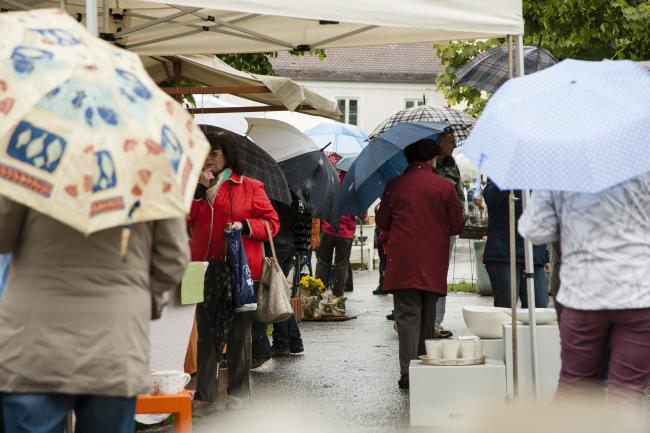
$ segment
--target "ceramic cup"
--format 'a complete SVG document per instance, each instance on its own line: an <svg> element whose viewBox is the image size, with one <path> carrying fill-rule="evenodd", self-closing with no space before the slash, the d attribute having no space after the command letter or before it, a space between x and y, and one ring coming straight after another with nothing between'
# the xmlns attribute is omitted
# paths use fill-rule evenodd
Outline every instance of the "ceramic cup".
<svg viewBox="0 0 650 433"><path fill-rule="evenodd" d="M476 347L477 345L475 340L465 340L460 342L460 357L464 359L471 359L476 358Z"/></svg>
<svg viewBox="0 0 650 433"><path fill-rule="evenodd" d="M444 359L457 359L459 354L460 341L456 340L446 340L442 342L442 354Z"/></svg>
<svg viewBox="0 0 650 433"><path fill-rule="evenodd" d="M171 370L161 370L163 371L158 371L151 374L152 380L153 382L154 394L161 395L172 395L180 393L191 380L191 376L188 374L181 371Z"/></svg>
<svg viewBox="0 0 650 433"><path fill-rule="evenodd" d="M442 342L438 340L429 339L425 340L425 344L427 356L431 359L440 359L442 356Z"/></svg>

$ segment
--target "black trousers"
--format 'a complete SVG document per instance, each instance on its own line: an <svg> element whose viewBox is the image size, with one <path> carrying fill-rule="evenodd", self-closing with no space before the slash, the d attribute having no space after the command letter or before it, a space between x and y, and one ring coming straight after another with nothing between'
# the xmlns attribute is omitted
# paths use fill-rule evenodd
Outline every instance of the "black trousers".
<svg viewBox="0 0 650 433"><path fill-rule="evenodd" d="M330 235L322 232L320 244L316 252L317 258L316 278L321 279L325 284L334 258L335 268L332 289L334 295L340 297L344 295L350 262L349 262L353 239L342 238Z"/></svg>
<svg viewBox="0 0 650 433"><path fill-rule="evenodd" d="M252 360L251 340L252 312L234 314L227 342L228 386L228 394L241 398L248 398L250 394L249 372ZM197 345L197 361L198 365L197 378L197 389L194 399L196 400L216 402L218 394L218 379L219 363L222 355L216 351L209 327L207 313L203 307L203 303L198 303L196 309L196 316L198 336Z"/></svg>
<svg viewBox="0 0 650 433"><path fill-rule="evenodd" d="M418 358L418 356L426 353L425 340L434 338L434 326L436 311L436 302L440 295L431 292L414 289L401 289L393 291L395 321L398 333L399 347L400 374L404 375L408 374L410 361Z"/></svg>

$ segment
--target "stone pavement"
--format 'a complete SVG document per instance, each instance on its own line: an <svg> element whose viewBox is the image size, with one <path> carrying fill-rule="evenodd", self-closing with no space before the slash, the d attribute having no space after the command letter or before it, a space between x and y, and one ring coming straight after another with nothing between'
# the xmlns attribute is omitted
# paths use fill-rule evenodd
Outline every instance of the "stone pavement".
<svg viewBox="0 0 650 433"><path fill-rule="evenodd" d="M251 374L253 395L251 409L238 412L223 412L196 422L195 432L243 432L258 433L319 431L354 432L387 432L408 430L409 416L408 393L399 390L397 384L399 378L397 336L392 324L384 318L392 309L392 296L373 296L370 291L377 286L378 273L355 272L355 289L349 296L347 305L349 314L358 315L358 319L335 323L302 323L301 327L305 348L305 354L271 360ZM462 305L492 305L492 298L466 294L451 294L448 299L444 326L458 335L468 334L462 318Z"/></svg>

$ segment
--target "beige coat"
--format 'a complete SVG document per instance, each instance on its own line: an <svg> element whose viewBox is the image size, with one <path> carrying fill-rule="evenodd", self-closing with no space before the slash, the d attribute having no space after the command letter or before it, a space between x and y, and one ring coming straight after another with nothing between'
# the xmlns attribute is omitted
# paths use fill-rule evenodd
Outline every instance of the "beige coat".
<svg viewBox="0 0 650 433"><path fill-rule="evenodd" d="M164 294L178 285L189 257L185 220L177 219L138 224L133 226L126 263L122 263L119 256L121 229L110 229L85 237L78 232L44 215L0 196L0 253L14 253L8 282L0 307L0 392L56 393L131 396L149 391L149 320L159 313L161 305L151 298L162 299Z"/></svg>

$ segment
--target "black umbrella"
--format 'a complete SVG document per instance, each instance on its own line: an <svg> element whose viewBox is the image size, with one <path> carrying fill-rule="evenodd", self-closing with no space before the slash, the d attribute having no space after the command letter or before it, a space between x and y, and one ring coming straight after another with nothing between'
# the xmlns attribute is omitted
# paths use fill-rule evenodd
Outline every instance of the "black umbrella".
<svg viewBox="0 0 650 433"><path fill-rule="evenodd" d="M467 86L493 93L504 83L509 79L508 62L508 46L500 46L487 51L480 54L461 67L456 70L457 86ZM544 49L530 46L524 46L524 69L526 75L542 70L555 64L558 61L553 57L551 53Z"/></svg>
<svg viewBox="0 0 650 433"><path fill-rule="evenodd" d="M261 147L278 161L284 172L291 189L303 202L313 216L331 222L335 217L339 183L337 172L333 166L328 160L327 155L316 145L314 141L303 133L287 123L272 119L248 118L249 128L248 135Z"/></svg>
<svg viewBox="0 0 650 433"><path fill-rule="evenodd" d="M324 152L320 151L315 151L302 154L279 163L285 174L291 190L304 202L312 215L332 223L336 216L336 199L338 194L339 182L336 170L329 161Z"/></svg>
<svg viewBox="0 0 650 433"><path fill-rule="evenodd" d="M246 137L237 134L225 129L209 125L199 125L205 134L217 132L223 132L230 135L237 141L238 145L237 151L242 173L241 174L260 181L264 184L266 193L270 199L287 204L291 204L291 193L289 187L289 183L284 171L270 154Z"/></svg>

